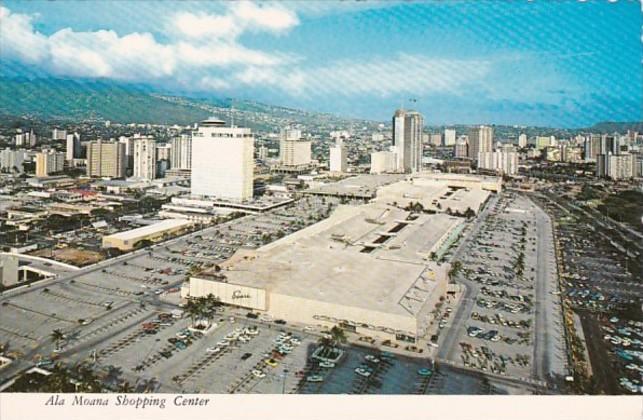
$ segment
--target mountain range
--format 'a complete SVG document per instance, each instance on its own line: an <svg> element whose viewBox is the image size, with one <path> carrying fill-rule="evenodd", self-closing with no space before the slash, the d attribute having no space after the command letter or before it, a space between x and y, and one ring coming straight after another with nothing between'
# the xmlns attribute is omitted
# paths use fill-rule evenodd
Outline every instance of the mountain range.
<svg viewBox="0 0 643 420"><path fill-rule="evenodd" d="M274 131L291 124L301 124L310 130L316 128L324 130L337 128L364 127L375 129L380 122L346 117L267 104L249 100L236 100L218 97L215 93L207 97L191 97L159 92L149 86L123 83L106 80L0 77L0 117L23 116L46 120L107 120L120 123L176 124L185 125L195 123L211 116L217 117L229 123L233 115L236 123L257 130ZM600 122L591 127L570 130L537 127L496 126L496 134L514 136L525 131L528 135L545 134L564 136L580 132L610 133L630 130L643 132L643 122ZM428 127L437 131L442 127ZM460 133L466 126L456 126L461 128Z"/></svg>

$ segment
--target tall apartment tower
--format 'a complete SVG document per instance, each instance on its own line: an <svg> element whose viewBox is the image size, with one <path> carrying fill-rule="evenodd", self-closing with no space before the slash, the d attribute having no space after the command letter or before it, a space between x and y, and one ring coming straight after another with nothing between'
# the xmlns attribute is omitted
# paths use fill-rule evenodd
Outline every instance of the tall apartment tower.
<svg viewBox="0 0 643 420"><path fill-rule="evenodd" d="M65 154L61 152L57 152L53 150L44 150L36 154L36 177L46 177L52 174L62 172L64 169Z"/></svg>
<svg viewBox="0 0 643 420"><path fill-rule="evenodd" d="M466 136L460 136L456 141L455 145L454 146L454 157L457 159L466 159L468 156L468 137Z"/></svg>
<svg viewBox="0 0 643 420"><path fill-rule="evenodd" d="M601 154L601 136L596 134L590 134L585 137L584 144L584 161L596 161L598 155Z"/></svg>
<svg viewBox="0 0 643 420"><path fill-rule="evenodd" d="M478 162L479 157L479 153L491 152L493 148L493 128L488 126L481 125L470 130L468 138L469 142L468 153L469 158Z"/></svg>
<svg viewBox="0 0 643 420"><path fill-rule="evenodd" d="M285 166L294 166L309 165L311 162L311 141L302 139L301 130L287 128L281 130L280 137L280 163Z"/></svg>
<svg viewBox="0 0 643 420"><path fill-rule="evenodd" d="M125 148L125 166L127 175L131 175L133 171L134 161L134 147L135 137L120 136L118 142L124 144Z"/></svg>
<svg viewBox="0 0 643 420"><path fill-rule="evenodd" d="M195 196L211 197L236 201L243 201L253 197L254 148L254 137L249 128L233 127L226 127L224 122L216 119L209 119L200 123L198 129L193 133L192 144L191 194Z"/></svg>
<svg viewBox="0 0 643 420"><path fill-rule="evenodd" d="M79 158L81 153L81 143L80 136L77 132L72 134L66 134L66 160L71 161L76 158Z"/></svg>
<svg viewBox="0 0 643 420"><path fill-rule="evenodd" d="M454 146L456 142L456 130L454 129L445 129L444 132L444 146Z"/></svg>
<svg viewBox="0 0 643 420"><path fill-rule="evenodd" d="M422 170L422 154L423 150L422 139L424 121L423 117L418 111L398 109L395 113L392 119L393 137L393 143L397 156L396 169L400 172L417 172Z"/></svg>
<svg viewBox="0 0 643 420"><path fill-rule="evenodd" d="M101 140L88 142L87 151L87 175L91 177L99 177L122 178L126 176L126 163L125 144L120 142L105 142Z"/></svg>
<svg viewBox="0 0 643 420"><path fill-rule="evenodd" d="M171 150L170 154L171 160L171 168L178 169L191 169L192 147L192 138L190 134L182 134L178 137L173 138L170 140Z"/></svg>
<svg viewBox="0 0 643 420"><path fill-rule="evenodd" d="M524 148L527 147L527 135L523 133L521 133L518 138L518 145L520 148Z"/></svg>
<svg viewBox="0 0 643 420"><path fill-rule="evenodd" d="M133 176L140 179L151 180L155 179L156 175L156 143L153 137L139 136L134 138L133 165Z"/></svg>
<svg viewBox="0 0 643 420"><path fill-rule="evenodd" d="M347 171L347 150L343 142L342 137L338 138L335 146L330 148L330 166L329 168L331 172L342 172L342 173Z"/></svg>

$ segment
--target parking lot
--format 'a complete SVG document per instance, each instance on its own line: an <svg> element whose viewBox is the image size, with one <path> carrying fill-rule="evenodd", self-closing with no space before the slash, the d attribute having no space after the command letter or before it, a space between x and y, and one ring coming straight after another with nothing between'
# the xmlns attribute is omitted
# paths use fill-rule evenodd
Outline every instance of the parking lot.
<svg viewBox="0 0 643 420"><path fill-rule="evenodd" d="M556 273L551 232L546 230L549 224L547 217L528 198L505 193L492 206L469 242L460 252L461 263L464 268L458 278L467 288L466 302L462 306L466 309L458 311L455 322L448 320L443 324L447 335L455 335L457 343L447 352L441 352L444 357L465 367L514 378L531 378L546 380L554 373L562 374L565 370L565 357L562 324L556 289Z"/></svg>
<svg viewBox="0 0 643 420"><path fill-rule="evenodd" d="M118 358L121 353L133 358L150 351L140 347L148 342L132 330L163 312L176 308L179 303L179 287L191 273L225 260L240 247L256 247L306 226L328 215L337 201L331 198L319 197L306 197L287 208L277 209L271 213L243 217L174 239L66 274L55 280L50 280L5 293L0 298L2 317L0 324L0 343L3 347L3 352L15 360L11 367L0 372L2 379L27 366L54 358L75 362L89 357L103 348L116 339L125 339L126 344L121 343L119 350L108 356ZM60 330L65 337L54 342L52 335L54 330Z"/></svg>
<svg viewBox="0 0 643 420"><path fill-rule="evenodd" d="M643 288L635 271L638 267L628 264L631 259L630 249L620 244L618 232L605 230L600 224L569 205L559 197L554 199L548 195L539 195L538 200L557 222L555 226L563 269L561 273L563 299L570 309L579 315L588 352L591 371L597 389L608 394L633 393L640 392L643 357L640 332L640 307Z"/></svg>

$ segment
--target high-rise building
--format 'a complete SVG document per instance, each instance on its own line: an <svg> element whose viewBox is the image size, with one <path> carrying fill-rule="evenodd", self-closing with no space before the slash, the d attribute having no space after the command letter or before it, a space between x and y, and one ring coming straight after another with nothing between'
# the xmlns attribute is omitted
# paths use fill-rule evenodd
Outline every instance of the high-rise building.
<svg viewBox="0 0 643 420"><path fill-rule="evenodd" d="M52 140L66 140L67 136L67 131L65 130L55 128L55 129L52 130Z"/></svg>
<svg viewBox="0 0 643 420"><path fill-rule="evenodd" d="M57 152L53 150L44 150L36 154L36 177L46 177L52 174L58 173L64 171L65 154L61 152Z"/></svg>
<svg viewBox="0 0 643 420"><path fill-rule="evenodd" d="M156 144L156 177L165 177L166 172L171 166L171 144Z"/></svg>
<svg viewBox="0 0 643 420"><path fill-rule="evenodd" d="M596 134L590 134L585 137L584 146L584 157L585 161L596 161L598 155L601 154L601 136Z"/></svg>
<svg viewBox="0 0 643 420"><path fill-rule="evenodd" d="M430 134L428 142L433 146L438 146L442 145L443 141L442 134L440 133Z"/></svg>
<svg viewBox="0 0 643 420"><path fill-rule="evenodd" d="M257 158L262 161L266 161L268 157L268 149L266 146L262 145L258 148L257 154Z"/></svg>
<svg viewBox="0 0 643 420"><path fill-rule="evenodd" d="M484 169L488 169L493 170L500 174L509 175L514 175L518 173L518 153L511 147L504 147L500 149L492 152L480 152L479 156L478 167Z"/></svg>
<svg viewBox="0 0 643 420"><path fill-rule="evenodd" d="M456 141L456 142L454 146L454 157L457 158L467 158L468 156L468 137L464 136L460 136Z"/></svg>
<svg viewBox="0 0 643 420"><path fill-rule="evenodd" d="M15 137L15 142L16 146L21 147L21 146L32 147L36 146L37 142L37 137L32 128L29 133L25 133L19 132Z"/></svg>
<svg viewBox="0 0 643 420"><path fill-rule="evenodd" d="M281 130L280 137L280 164L286 166L296 166L309 165L311 162L311 141L302 139L300 130L287 128Z"/></svg>
<svg viewBox="0 0 643 420"><path fill-rule="evenodd" d="M470 130L468 138L468 154L469 158L476 161L479 159L478 154L493 151L493 128L488 126L481 125L473 128Z"/></svg>
<svg viewBox="0 0 643 420"><path fill-rule="evenodd" d="M26 150L22 149L18 150L12 150L8 148L7 149L0 151L0 170L4 173L16 173L20 174L24 172L23 164L27 159L28 155Z"/></svg>
<svg viewBox="0 0 643 420"><path fill-rule="evenodd" d="M120 142L106 142L99 140L89 142L87 146L87 175L91 177L99 177L122 178L126 176L126 144Z"/></svg>
<svg viewBox="0 0 643 420"><path fill-rule="evenodd" d="M456 130L454 129L445 129L444 132L444 146L454 146L456 142Z"/></svg>
<svg viewBox="0 0 643 420"><path fill-rule="evenodd" d="M123 136L119 137L119 143L122 143L125 147L125 158L124 158L126 173L127 175L131 175L133 171L134 163L134 144L136 139L138 135L132 137L127 137Z"/></svg>
<svg viewBox="0 0 643 420"><path fill-rule="evenodd" d="M376 174L394 172L397 170L397 157L395 152L389 151L380 151L378 152L373 152L371 155L371 161L370 174Z"/></svg>
<svg viewBox="0 0 643 420"><path fill-rule="evenodd" d="M80 136L77 132L73 134L66 134L66 160L71 161L76 158L80 158L81 150L81 143Z"/></svg>
<svg viewBox="0 0 643 420"><path fill-rule="evenodd" d="M523 133L521 133L518 138L518 146L521 148L525 148L527 145L527 135Z"/></svg>
<svg viewBox="0 0 643 420"><path fill-rule="evenodd" d="M619 140L617 136L613 135L602 135L600 141L600 154L620 154Z"/></svg>
<svg viewBox="0 0 643 420"><path fill-rule="evenodd" d="M139 136L135 137L134 146L134 158L133 177L142 179L151 180L156 179L156 143L153 137Z"/></svg>
<svg viewBox="0 0 643 420"><path fill-rule="evenodd" d="M392 119L393 139L393 143L397 160L396 165L396 170L400 172L417 172L422 170L422 159L423 151L422 138L424 123L423 117L418 111L398 109L395 113Z"/></svg>
<svg viewBox="0 0 643 420"><path fill-rule="evenodd" d="M172 138L170 142L171 148L170 156L171 158L171 168L176 169L191 169L192 147L192 138L190 134L182 134L178 137Z"/></svg>
<svg viewBox="0 0 643 420"><path fill-rule="evenodd" d="M331 172L339 172L343 173L347 171L347 151L345 146L341 137L338 138L335 146L330 148L330 168L329 168Z"/></svg>
<svg viewBox="0 0 643 420"><path fill-rule="evenodd" d="M635 177L638 173L636 156L632 154L609 154L599 154L597 157L596 176L605 178L609 178L613 180L627 179Z"/></svg>
<svg viewBox="0 0 643 420"><path fill-rule="evenodd" d="M550 146L551 144L551 140L552 140L550 136L537 136L536 139L536 149L538 150L542 150Z"/></svg>
<svg viewBox="0 0 643 420"><path fill-rule="evenodd" d="M197 131L193 133L192 144L191 194L197 196L213 197L237 201L242 201L252 198L253 193L254 149L254 137L249 128L233 127L226 127L224 122L216 119L209 119L200 123Z"/></svg>

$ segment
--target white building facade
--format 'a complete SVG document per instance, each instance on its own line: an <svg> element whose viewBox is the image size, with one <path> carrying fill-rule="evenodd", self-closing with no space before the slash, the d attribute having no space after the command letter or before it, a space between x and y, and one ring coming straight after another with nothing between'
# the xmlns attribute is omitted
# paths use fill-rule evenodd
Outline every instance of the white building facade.
<svg viewBox="0 0 643 420"><path fill-rule="evenodd" d="M331 172L338 172L343 173L347 171L347 151L346 147L343 143L342 138L338 138L335 146L330 148L330 154L329 158L330 162L329 168Z"/></svg>
<svg viewBox="0 0 643 420"><path fill-rule="evenodd" d="M192 160L192 136L189 134L182 134L178 137L172 138L170 142L171 148L171 167L181 169L191 169Z"/></svg>
<svg viewBox="0 0 643 420"><path fill-rule="evenodd" d="M456 130L454 129L445 129L444 132L444 146L454 146L456 142Z"/></svg>
<svg viewBox="0 0 643 420"><path fill-rule="evenodd" d="M134 137L134 161L133 176L141 179L152 180L156 178L156 141L151 137Z"/></svg>
<svg viewBox="0 0 643 420"><path fill-rule="evenodd" d="M470 130L468 138L468 155L471 160L479 160L479 153L491 152L493 149L493 128L488 126L481 125Z"/></svg>
<svg viewBox="0 0 643 420"><path fill-rule="evenodd" d="M192 136L192 154L191 193L195 196L213 197L235 201L243 201L252 198L253 193L254 149L254 137L249 128L233 127L226 127L224 121L209 119L202 122Z"/></svg>
<svg viewBox="0 0 643 420"><path fill-rule="evenodd" d="M423 144L422 144L424 120L422 115L415 111L401 109L396 111L392 119L393 135L393 146L395 147L396 159L396 167L398 172L417 172L422 170L422 158Z"/></svg>
<svg viewBox="0 0 643 420"><path fill-rule="evenodd" d="M280 135L280 163L285 166L294 166L309 165L311 162L311 141L302 139L300 130L288 129L282 129Z"/></svg>

